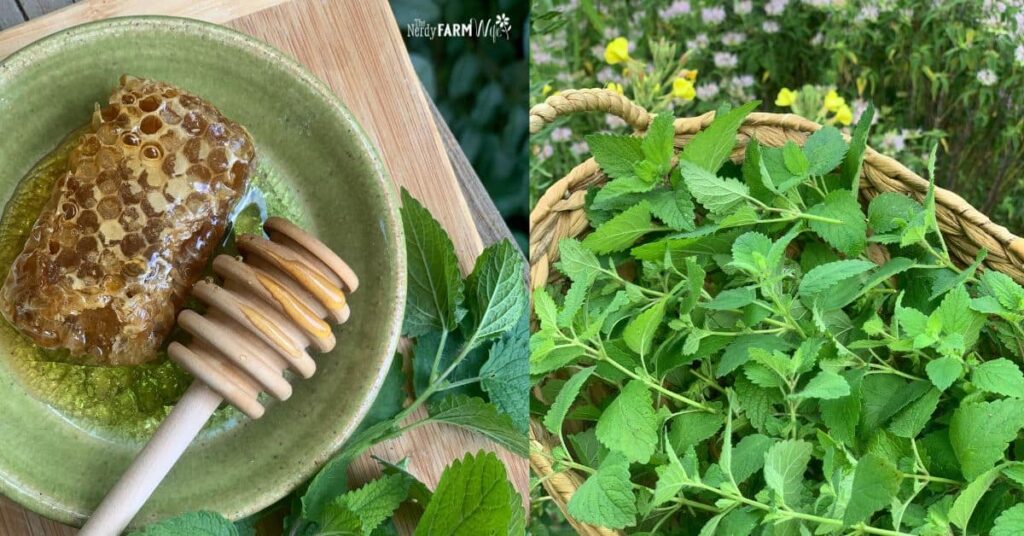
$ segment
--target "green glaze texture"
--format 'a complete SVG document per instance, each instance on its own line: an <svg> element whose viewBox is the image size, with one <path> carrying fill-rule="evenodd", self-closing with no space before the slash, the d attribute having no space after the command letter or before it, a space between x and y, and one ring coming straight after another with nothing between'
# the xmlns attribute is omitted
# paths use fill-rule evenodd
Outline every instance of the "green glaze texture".
<svg viewBox="0 0 1024 536"><path fill-rule="evenodd" d="M337 451L368 411L394 354L401 326L405 294L405 258L401 224L393 186L373 146L351 115L323 83L272 47L222 27L183 18L135 17L106 20L69 29L34 43L0 63L0 200L8 200L23 177L70 133L88 122L95 102L104 102L122 74L165 80L204 97L251 131L262 159L287 189L304 226L345 259L360 277L360 289L350 297L352 319L336 329L338 346L327 354L314 354L319 369L311 380L294 380L294 395L284 403L269 400L267 414L257 422L240 417L218 419L199 436L136 519L137 525L191 510L214 510L237 520L279 500L309 477ZM65 523L80 524L128 465L145 440L71 418L44 402L46 397L28 391L9 364L14 343L0 339L0 492L35 511Z"/></svg>

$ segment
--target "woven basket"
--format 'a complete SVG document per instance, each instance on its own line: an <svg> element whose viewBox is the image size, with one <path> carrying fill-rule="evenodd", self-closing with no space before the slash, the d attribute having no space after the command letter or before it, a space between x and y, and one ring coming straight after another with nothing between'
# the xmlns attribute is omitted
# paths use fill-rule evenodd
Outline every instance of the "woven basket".
<svg viewBox="0 0 1024 536"><path fill-rule="evenodd" d="M588 189L603 184L607 179L592 157L571 170L566 176L549 187L530 214L530 246L531 284L535 289L544 286L553 276L551 266L558 258L558 242L563 238L580 236L589 229L584 209L584 198ZM980 249L988 250L984 266L1001 272L1024 284L1024 241L990 220L955 193L937 187L935 194L937 220L953 260L964 266L971 263ZM620 117L637 132L644 131L652 118L651 114L625 97L604 89L565 90L530 109L530 130L533 134L558 117L581 112L606 112ZM741 126L731 158L736 162L742 162L748 141L753 138L763 145L781 148L789 139L802 146L809 135L821 128L818 124L793 114L751 113ZM899 192L921 200L927 191L929 182L895 160L867 148L864 156L860 193L866 201L883 192ZM546 490L564 513L566 503L584 479L571 471L553 472L551 451L553 439L536 423L531 429L531 467L543 482ZM714 111L699 116L675 119L675 148L680 149L698 132L709 125L714 117ZM620 532L578 523L567 515L570 522L582 535L614 535Z"/></svg>

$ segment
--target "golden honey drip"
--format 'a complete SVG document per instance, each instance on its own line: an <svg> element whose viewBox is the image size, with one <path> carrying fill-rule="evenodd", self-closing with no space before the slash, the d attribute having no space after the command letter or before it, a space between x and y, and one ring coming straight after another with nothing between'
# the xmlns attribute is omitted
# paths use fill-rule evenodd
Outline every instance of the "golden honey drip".
<svg viewBox="0 0 1024 536"><path fill-rule="evenodd" d="M66 348L76 363L111 365L136 364L154 359L189 291L225 231L230 210L246 186L255 155L252 141L245 129L223 117L209 102L167 84L125 76L105 107L97 108L90 128L70 153L67 172L57 180L50 198L33 227L0 292L0 313L44 349Z"/></svg>

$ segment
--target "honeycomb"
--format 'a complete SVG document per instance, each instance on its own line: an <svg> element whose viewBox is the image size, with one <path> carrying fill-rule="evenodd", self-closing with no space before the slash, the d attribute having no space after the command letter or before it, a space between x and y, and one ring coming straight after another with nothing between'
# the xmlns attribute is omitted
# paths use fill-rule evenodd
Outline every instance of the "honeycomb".
<svg viewBox="0 0 1024 536"><path fill-rule="evenodd" d="M0 291L0 311L13 325L44 348L69 350L72 362L94 365L130 365L152 360L174 324L177 313L226 229L230 210L245 189L256 152L250 136L243 127L227 119L209 102L166 83L124 76L105 107L96 106L89 131L70 153L67 171L58 181Z"/></svg>

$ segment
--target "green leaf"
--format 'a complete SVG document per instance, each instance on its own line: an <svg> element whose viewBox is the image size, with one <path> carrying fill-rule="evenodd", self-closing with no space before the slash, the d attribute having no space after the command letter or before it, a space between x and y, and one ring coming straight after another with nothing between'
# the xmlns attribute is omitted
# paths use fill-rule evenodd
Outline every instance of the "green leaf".
<svg viewBox="0 0 1024 536"><path fill-rule="evenodd" d="M944 294L953 288L963 284L973 277L977 269L987 257L987 251L983 248L979 250L973 263L958 274L954 274L953 270L948 270L939 273L950 274L950 277L942 278L937 278L929 299L933 300Z"/></svg>
<svg viewBox="0 0 1024 536"><path fill-rule="evenodd" d="M454 461L443 473L430 503L427 507L415 530L415 536L454 535L467 536L488 534L505 535L512 520L512 508L509 495L515 492L508 482L505 467L498 459L494 453L481 451L475 455L468 454L460 460Z"/></svg>
<svg viewBox="0 0 1024 536"><path fill-rule="evenodd" d="M861 416L862 404L860 384L860 378L848 372L846 377L851 386L851 395L837 399L820 401L819 405L822 419L829 430L831 436L844 444L849 445L853 444L856 432L856 428Z"/></svg>
<svg viewBox="0 0 1024 536"><path fill-rule="evenodd" d="M436 330L452 331L456 327L460 317L459 308L463 298L463 284L453 244L447 233L425 208L404 189L402 189L402 215L406 241L408 273L408 285L406 309L403 332L406 336L415 337Z"/></svg>
<svg viewBox="0 0 1024 536"><path fill-rule="evenodd" d="M552 298L544 288L539 288L534 291L534 310L540 323L541 329L553 329L558 326L557 317L558 313L557 306Z"/></svg>
<svg viewBox="0 0 1024 536"><path fill-rule="evenodd" d="M179 536L183 535L198 536L237 536L238 532L235 525L217 513L205 511L185 513L150 525L139 531L133 532L131 536Z"/></svg>
<svg viewBox="0 0 1024 536"><path fill-rule="evenodd" d="M582 245L592 251L599 254L605 254L626 249L646 234L657 229L651 218L650 205L644 201L622 212L603 224L585 238Z"/></svg>
<svg viewBox="0 0 1024 536"><path fill-rule="evenodd" d="M748 143L742 168L742 173L744 181L748 186L753 197L767 204L771 204L775 197L779 195L763 161L761 147L756 139L751 139Z"/></svg>
<svg viewBox="0 0 1024 536"><path fill-rule="evenodd" d="M1024 536L1024 504L1017 504L1003 511L997 519L990 533L990 536Z"/></svg>
<svg viewBox="0 0 1024 536"><path fill-rule="evenodd" d="M663 504L679 494L684 486L691 482L691 478L687 475L683 466L671 445L666 443L666 448L669 462L656 468L655 471L658 477L655 488L651 505L655 507Z"/></svg>
<svg viewBox="0 0 1024 536"><path fill-rule="evenodd" d="M901 473L893 463L873 453L869 453L857 462L850 497L850 501L845 512L843 520L846 526L854 525L867 520L875 512L889 505L898 492L902 477Z"/></svg>
<svg viewBox="0 0 1024 536"><path fill-rule="evenodd" d="M868 218L871 229L876 233L887 233L907 226L917 214L921 213L924 209L920 203L906 195L894 192L884 192L874 197L869 204L868 213Z"/></svg>
<svg viewBox="0 0 1024 536"><path fill-rule="evenodd" d="M629 461L622 453L611 451L595 472L573 494L567 506L569 515L581 522L616 529L620 529L635 525L637 513L636 501L630 480Z"/></svg>
<svg viewBox="0 0 1024 536"><path fill-rule="evenodd" d="M848 151L846 154L841 172L842 184L848 185L854 196L859 191L859 184L861 173L863 157L867 146L867 140L874 114L874 106L870 103L867 108L862 114L854 130Z"/></svg>
<svg viewBox="0 0 1024 536"><path fill-rule="evenodd" d="M963 371L963 365L959 359L951 356L931 360L926 366L926 371L929 378L936 387L943 391L953 384L960 376Z"/></svg>
<svg viewBox="0 0 1024 536"><path fill-rule="evenodd" d="M982 274L981 279L984 288L988 294L996 298L1003 307L1012 311L1024 311L1024 288L1015 282L1008 276L1000 272L993 270L987 270Z"/></svg>
<svg viewBox="0 0 1024 536"><path fill-rule="evenodd" d="M775 440L762 434L752 434L744 437L737 443L734 449L731 463L733 476L737 484L741 484L760 470L764 466L765 460L764 454L774 445Z"/></svg>
<svg viewBox="0 0 1024 536"><path fill-rule="evenodd" d="M992 468L971 481L957 497L949 512L949 519L955 525L966 531L969 521L982 497L989 489L998 477L1000 473L999 468Z"/></svg>
<svg viewBox="0 0 1024 536"><path fill-rule="evenodd" d="M840 131L832 126L825 126L809 136L804 145L803 152L809 163L809 174L819 176L823 176L835 169L842 163L847 152L847 145Z"/></svg>
<svg viewBox="0 0 1024 536"><path fill-rule="evenodd" d="M325 509L323 517L319 519L320 529L319 534L333 536L362 536L369 533L364 529L359 515L346 505L335 503L331 503Z"/></svg>
<svg viewBox="0 0 1024 536"><path fill-rule="evenodd" d="M793 398L800 399L814 398L828 400L837 399L850 395L850 386L845 378L834 372L823 370L809 381L802 391L793 395Z"/></svg>
<svg viewBox="0 0 1024 536"><path fill-rule="evenodd" d="M786 351L792 348L790 344L778 336L766 334L744 334L735 338L725 350L716 370L716 377L723 377L730 373L747 362L750 358L749 352L750 348L758 348L768 351Z"/></svg>
<svg viewBox="0 0 1024 536"><path fill-rule="evenodd" d="M899 437L912 438L916 437L928 423L938 404L942 392L931 388L927 393L907 406L897 414L890 423L889 430Z"/></svg>
<svg viewBox="0 0 1024 536"><path fill-rule="evenodd" d="M849 259L831 262L817 266L806 273L799 286L799 295L804 296L810 296L828 289L840 282L873 269L876 265L872 262L860 259Z"/></svg>
<svg viewBox="0 0 1024 536"><path fill-rule="evenodd" d="M403 474L393 474L370 481L358 489L346 493L337 498L326 509L320 522L321 527L328 531L329 524L327 520L335 517L332 510L338 507L342 507L357 514L364 535L368 536L387 519L391 518L397 508L408 497L411 479Z"/></svg>
<svg viewBox="0 0 1024 536"><path fill-rule="evenodd" d="M475 332L472 340L477 342L496 337L513 328L523 315L528 305L528 300L524 277L524 261L520 252L509 240L505 239L486 248L477 259L474 269L466 280L467 290L473 301L472 313L475 320L474 326Z"/></svg>
<svg viewBox="0 0 1024 536"><path fill-rule="evenodd" d="M500 410L511 417L518 429L523 433L527 432L529 424L529 411L528 392L530 387L528 338L529 340L528 315L524 314L517 325L511 330L507 332L490 347L488 359L480 369L481 387Z"/></svg>
<svg viewBox="0 0 1024 536"><path fill-rule="evenodd" d="M766 236L758 232L751 231L737 237L732 246L732 260L731 265L750 274L762 274L768 270L773 242Z"/></svg>
<svg viewBox="0 0 1024 536"><path fill-rule="evenodd" d="M650 354L655 335L663 320L665 309L665 300L659 300L634 318L626 327L623 336L627 345L642 358Z"/></svg>
<svg viewBox="0 0 1024 536"><path fill-rule="evenodd" d="M672 418L668 438L673 448L678 452L683 452L716 434L723 425L725 419L720 415L702 412L695 412L691 413L683 413Z"/></svg>
<svg viewBox="0 0 1024 536"><path fill-rule="evenodd" d="M1018 398L1024 398L1024 375L1016 364L1006 358L1001 358L983 363L975 368L972 373L971 382L978 388L988 392Z"/></svg>
<svg viewBox="0 0 1024 536"><path fill-rule="evenodd" d="M695 215L693 201L684 184L679 184L673 188L656 190L647 196L652 214L663 221L667 225L674 230L681 231L693 231Z"/></svg>
<svg viewBox="0 0 1024 536"><path fill-rule="evenodd" d="M641 147L642 139L632 136L626 135L593 134L585 137L590 150L601 169L605 174L614 179L634 176L634 166L636 162L644 159L644 153Z"/></svg>
<svg viewBox="0 0 1024 536"><path fill-rule="evenodd" d="M789 439L775 443L765 454L764 477L767 484L787 506L794 507L799 505L802 493L804 473L810 460L813 445L805 441Z"/></svg>
<svg viewBox="0 0 1024 536"><path fill-rule="evenodd" d="M675 134L672 115L668 113L661 113L654 117L641 144L641 148L646 160L652 163L660 176L666 174L670 167L673 154L673 146Z"/></svg>
<svg viewBox="0 0 1024 536"><path fill-rule="evenodd" d="M680 157L681 162L685 161L712 173L716 172L729 157L737 143L736 136L747 115L759 105L760 101L754 101L735 108L724 114L718 114L709 126L696 134L686 146Z"/></svg>
<svg viewBox="0 0 1024 536"><path fill-rule="evenodd" d="M498 411L497 407L478 398L461 395L447 396L439 402L431 404L429 410L430 420L436 422L442 422L474 431L504 446L514 453L524 457L528 455L528 448L526 436L520 431L509 416Z"/></svg>
<svg viewBox="0 0 1024 536"><path fill-rule="evenodd" d="M795 176L800 177L806 176L809 172L810 168L810 164L806 156L801 150L799 146L791 140L788 140L782 148L783 160L787 170Z"/></svg>
<svg viewBox="0 0 1024 536"><path fill-rule="evenodd" d="M709 302L702 304L702 308L713 310L736 310L752 303L756 298L756 292L755 287L743 287L722 291Z"/></svg>
<svg viewBox="0 0 1024 536"><path fill-rule="evenodd" d="M965 478L972 480L984 473L1002 458L1009 442L1016 438L1019 431L1024 425L1024 400L1006 399L992 402L962 403L953 414L950 424L950 440Z"/></svg>
<svg viewBox="0 0 1024 536"><path fill-rule="evenodd" d="M630 381L600 416L596 426L597 439L611 450L620 452L631 462L647 463L657 449L659 421L654 409L651 393L644 384L638 381Z"/></svg>
<svg viewBox="0 0 1024 536"><path fill-rule="evenodd" d="M822 202L810 208L807 212L816 216L838 220L843 223L834 223L812 220L809 225L812 230L830 245L840 251L850 256L857 256L866 247L866 222L859 204L849 191L843 190L834 190L827 195Z"/></svg>
<svg viewBox="0 0 1024 536"><path fill-rule="evenodd" d="M682 172L683 179L689 191L697 201L709 211L715 214L724 214L737 205L750 197L749 187L735 179L718 177L715 173L689 161L680 160L679 165Z"/></svg>
<svg viewBox="0 0 1024 536"><path fill-rule="evenodd" d="M594 371L596 367L588 367L578 371L569 378L559 391L555 399L547 413L543 421L546 428L553 434L560 436L563 423L571 405L574 403L582 387Z"/></svg>
<svg viewBox="0 0 1024 536"><path fill-rule="evenodd" d="M347 491L347 474L350 458L343 453L331 459L316 475L310 482L305 492L301 497L302 517L309 520L316 520L321 518L328 505L338 496Z"/></svg>
<svg viewBox="0 0 1024 536"><path fill-rule="evenodd" d="M602 268L595 254L584 247L579 241L567 237L559 242L560 259L556 267L570 279L572 283L563 303L563 310L557 315L557 324L564 327L570 325L585 300L586 294L590 289Z"/></svg>

